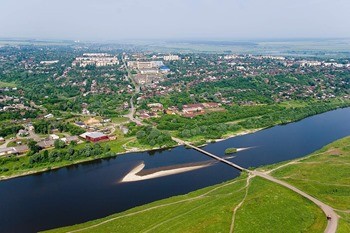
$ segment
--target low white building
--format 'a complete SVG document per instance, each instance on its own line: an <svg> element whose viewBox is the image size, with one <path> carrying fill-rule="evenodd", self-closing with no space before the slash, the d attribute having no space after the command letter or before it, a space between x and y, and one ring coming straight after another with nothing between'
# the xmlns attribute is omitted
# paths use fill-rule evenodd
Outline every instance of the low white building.
<svg viewBox="0 0 350 233"><path fill-rule="evenodd" d="M49 119L49 118L53 118L54 117L53 114L50 113L50 114L45 115L44 118Z"/></svg>
<svg viewBox="0 0 350 233"><path fill-rule="evenodd" d="M60 138L58 135L54 134L50 134L50 136L49 136L51 140L56 140Z"/></svg>

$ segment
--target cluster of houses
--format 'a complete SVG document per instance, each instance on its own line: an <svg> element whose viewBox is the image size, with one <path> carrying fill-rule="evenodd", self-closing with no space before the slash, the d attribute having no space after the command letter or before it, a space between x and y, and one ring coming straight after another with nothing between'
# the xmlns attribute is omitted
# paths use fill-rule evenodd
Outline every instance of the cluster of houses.
<svg viewBox="0 0 350 233"><path fill-rule="evenodd" d="M29 151L29 147L26 145L22 145L14 147L0 148L0 156L9 155L16 155L23 154Z"/></svg>
<svg viewBox="0 0 350 233"><path fill-rule="evenodd" d="M96 143L110 140L114 140L117 138L114 136L110 136L102 132L94 131L90 132L86 132L78 136L74 135L70 136L61 137L55 134L51 134L46 138L37 142L37 146L43 149L49 149L54 147L56 140L62 140L67 146L72 142L79 143L83 143L82 139L88 142ZM18 139L14 139L14 142L17 142L17 146L12 147L0 148L0 156L15 155L20 155L25 153L29 151L29 147L26 145L22 145L22 141L20 138L25 139L30 135L28 130L34 130L32 125L27 126L26 130L22 129L18 131ZM2 137L0 137L0 143L5 143L5 139Z"/></svg>
<svg viewBox="0 0 350 233"><path fill-rule="evenodd" d="M164 114L175 115L180 115L184 117L187 117L192 118L199 115L202 115L208 112L219 111L223 111L222 104L220 103L212 102L208 102L206 103L200 103L183 105L181 109L175 106L167 107L169 108L164 108L162 104L160 103L153 103L147 104L149 110L139 110L136 114L139 118L143 119L147 119L153 117L158 117L160 113Z"/></svg>
<svg viewBox="0 0 350 233"><path fill-rule="evenodd" d="M74 142L78 143L80 141L78 136L69 136L61 138L57 135L53 134L50 134L48 138L37 143L37 145L41 148L45 149L53 147L56 140L60 140L64 142L66 144L71 144L69 143Z"/></svg>
<svg viewBox="0 0 350 233"><path fill-rule="evenodd" d="M0 107L0 111L4 111L21 110L32 110L32 108L25 105L24 102L24 98L22 97L10 96L6 95L2 95L0 94L0 102L3 106L4 107ZM13 91L17 90L17 88L15 87L10 89L8 88L0 88L0 93L8 91L12 90Z"/></svg>
<svg viewBox="0 0 350 233"><path fill-rule="evenodd" d="M61 138L55 134L51 134L49 137L44 140L38 142L37 145L38 146L43 149L48 149L54 147L55 141L58 140L64 141L63 142L68 145L72 142L80 143L80 138L84 139L87 141L94 143L111 140L116 139L115 137L111 137L103 133L99 132L87 132L77 136L69 136ZM14 147L0 148L0 156L13 155L20 155L25 153L29 151L29 147L26 145L21 145Z"/></svg>
<svg viewBox="0 0 350 233"><path fill-rule="evenodd" d="M72 66L75 67L73 66L85 67L89 65L95 65L96 67L107 66L118 65L119 63L119 61L117 57L106 53L84 53L82 57L78 57L73 61Z"/></svg>

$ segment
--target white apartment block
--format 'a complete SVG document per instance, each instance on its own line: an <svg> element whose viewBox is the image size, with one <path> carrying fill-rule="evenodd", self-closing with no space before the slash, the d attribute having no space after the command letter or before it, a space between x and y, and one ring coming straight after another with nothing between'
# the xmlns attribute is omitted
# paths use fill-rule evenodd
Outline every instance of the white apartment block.
<svg viewBox="0 0 350 233"><path fill-rule="evenodd" d="M166 55L168 56L164 56L163 59L166 61L175 61L180 60L180 57L177 55Z"/></svg>

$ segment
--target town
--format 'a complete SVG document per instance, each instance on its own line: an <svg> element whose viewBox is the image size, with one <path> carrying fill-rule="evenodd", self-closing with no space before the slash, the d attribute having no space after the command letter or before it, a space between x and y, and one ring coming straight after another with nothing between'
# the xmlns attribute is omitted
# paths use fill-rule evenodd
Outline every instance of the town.
<svg viewBox="0 0 350 233"><path fill-rule="evenodd" d="M72 47L2 46L0 50L0 69L2 77L0 84L0 117L1 121L0 140L0 156L18 155L50 149L58 150L65 147L73 147L80 144L113 141L126 143L111 151L122 152L139 148L153 148L140 144L136 136L137 131L148 125L152 125L161 130L166 130L174 136L198 138L198 135L204 135L207 130L204 125L211 130L215 127L223 131L212 133L214 139L247 129L263 127L281 120L274 120L269 123L231 123L244 115L239 111L264 112L268 109L277 109L287 104L305 107L305 102L347 104L349 100L350 80L349 82L350 64L349 60L342 58L337 59L317 57L310 58L244 54L203 54L135 52L126 51L117 53L110 49L101 52L94 49ZM218 125L210 125L199 123L204 116L207 120L213 117L223 120L215 120ZM197 131L190 133L182 126L192 121ZM180 122L177 134L169 124L174 121ZM226 117L231 113L239 115L232 117ZM256 112L246 115L254 118Z"/></svg>

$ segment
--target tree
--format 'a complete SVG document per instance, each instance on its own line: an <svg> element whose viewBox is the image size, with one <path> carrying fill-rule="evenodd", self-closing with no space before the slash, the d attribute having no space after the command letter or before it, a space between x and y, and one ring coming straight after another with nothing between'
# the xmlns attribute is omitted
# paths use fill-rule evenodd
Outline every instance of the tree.
<svg viewBox="0 0 350 233"><path fill-rule="evenodd" d="M40 148L34 140L29 140L27 144L31 152L36 153L40 151Z"/></svg>
<svg viewBox="0 0 350 233"><path fill-rule="evenodd" d="M65 144L62 140L58 139L54 141L54 145L55 149L60 149L65 147Z"/></svg>

